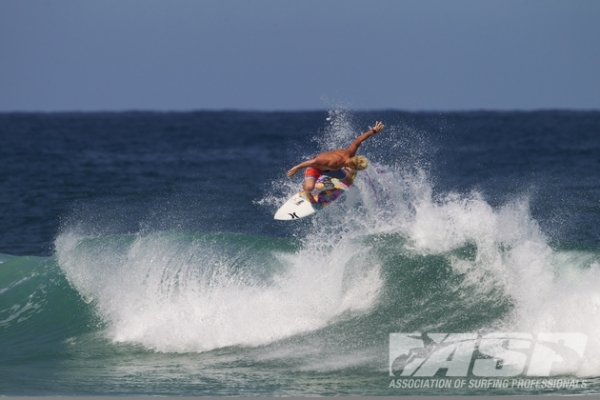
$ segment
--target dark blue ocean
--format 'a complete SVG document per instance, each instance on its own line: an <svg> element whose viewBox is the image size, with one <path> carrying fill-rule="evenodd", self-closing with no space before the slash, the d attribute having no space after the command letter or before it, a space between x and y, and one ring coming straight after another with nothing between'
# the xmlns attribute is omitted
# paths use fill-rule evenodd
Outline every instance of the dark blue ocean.
<svg viewBox="0 0 600 400"><path fill-rule="evenodd" d="M564 111L423 113L328 111L319 112L59 113L54 114L0 113L0 396L62 395L279 396L343 395L600 394L600 112ZM338 201L313 216L297 221L275 221L272 214L301 187L301 174L289 180L284 174L290 167L323 151L345 146L379 119L386 129L363 144L358 152L371 160L369 168L358 175L355 185ZM413 378L400 379L405 367L391 356L391 333L475 333L479 339L465 375L452 375L459 350L445 356L430 378L451 379L452 388ZM575 333L587 339L582 355L568 341L556 342L545 383L512 384L513 379L527 380L535 359L527 340L502 342L505 358L486 354L485 335L516 333L539 339L539 333ZM499 361L490 376L510 380L508 385L489 386L481 380L483 360ZM527 370L508 374L509 363L521 357ZM465 377L472 387L454 383Z"/></svg>

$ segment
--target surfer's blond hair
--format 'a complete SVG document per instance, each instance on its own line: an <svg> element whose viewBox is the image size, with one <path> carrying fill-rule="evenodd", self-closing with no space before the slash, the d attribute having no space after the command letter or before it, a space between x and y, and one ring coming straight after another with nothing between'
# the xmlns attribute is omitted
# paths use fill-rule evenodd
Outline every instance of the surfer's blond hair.
<svg viewBox="0 0 600 400"><path fill-rule="evenodd" d="M354 165L356 170L360 171L365 169L367 168L369 164L369 160L365 157L361 155L351 157L350 160Z"/></svg>

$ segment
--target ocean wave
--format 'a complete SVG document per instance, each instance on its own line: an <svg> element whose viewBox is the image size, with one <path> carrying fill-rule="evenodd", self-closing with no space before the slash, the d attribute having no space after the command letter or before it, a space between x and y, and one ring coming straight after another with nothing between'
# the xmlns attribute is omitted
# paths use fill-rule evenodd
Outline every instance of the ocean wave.
<svg viewBox="0 0 600 400"><path fill-rule="evenodd" d="M491 205L483 191L455 192L437 190L421 156L427 148L417 130L409 135L416 141L404 140L402 149L390 145L383 156L374 158L344 197L311 218L295 222L290 237L269 237L256 235L143 229L129 234L102 233L102 217L79 212L75 223L65 223L55 241L55 256L47 259L24 260L25 270L11 256L0 256L2 271L13 271L0 280L5 334L14 338L48 324L63 337L73 337L93 329L112 343L132 343L157 352L198 353L233 347L261 348L256 360L287 358L297 361L299 370L345 369L367 364L376 370L386 363L389 333L399 332L468 332L519 331L535 334L539 332L580 332L590 338L582 364L568 365L562 374L599 375L600 341L596 334L599 328L600 298L596 292L600 278L600 249L597 245L573 246L548 236L532 214L528 195L518 193L500 204ZM329 125L315 142L323 149L343 146L356 134L349 114L331 112ZM299 188L283 178L272 183L279 191L271 190L257 205L274 209ZM89 325L91 312L102 321ZM56 305L70 302L74 304L59 311ZM18 292L19 301L3 301ZM50 323L40 317L45 314L53 316ZM73 314L83 321L75 325Z"/></svg>
<svg viewBox="0 0 600 400"><path fill-rule="evenodd" d="M344 282L344 268L353 253L340 248L336 254L315 253L304 248L291 253L289 243L265 238L223 234L201 235L167 232L111 238L91 238L72 232L59 235L56 245L58 262L73 286L93 304L106 323L106 334L116 342L134 342L154 350L166 352L198 352L236 345L256 346L326 326L328 322L346 311L368 308L375 296L378 284L376 275L357 276L352 282ZM371 300L354 301L358 287L371 286Z"/></svg>

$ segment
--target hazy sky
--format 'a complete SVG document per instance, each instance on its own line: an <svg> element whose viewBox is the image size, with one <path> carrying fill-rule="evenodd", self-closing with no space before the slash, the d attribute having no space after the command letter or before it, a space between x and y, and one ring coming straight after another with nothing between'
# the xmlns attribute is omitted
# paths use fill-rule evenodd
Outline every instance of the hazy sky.
<svg viewBox="0 0 600 400"><path fill-rule="evenodd" d="M0 111L111 110L212 110L229 109L252 110L309 110L341 107L364 110L380 109L433 110L496 109L500 110L561 108L576 109L600 109L600 1L564 0L515 1L455 0L384 1L318 0L247 0L241 1L219 0L0 0Z"/></svg>

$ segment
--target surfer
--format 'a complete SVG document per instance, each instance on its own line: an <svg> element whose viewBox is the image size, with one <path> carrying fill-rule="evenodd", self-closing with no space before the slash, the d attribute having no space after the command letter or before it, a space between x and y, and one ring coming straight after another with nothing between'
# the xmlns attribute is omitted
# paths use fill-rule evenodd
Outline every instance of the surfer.
<svg viewBox="0 0 600 400"><path fill-rule="evenodd" d="M368 165L368 159L363 156L356 156L355 154L362 142L383 130L384 126L382 122L377 121L372 129L362 134L346 149L339 149L321 153L309 160L303 162L291 168L287 173L287 177L292 177L301 169L306 168L303 186L304 195L312 204L317 202L310 193L314 189L317 179L322 175L338 178L342 182L348 186L352 184L353 180L356 175L357 171L366 169Z"/></svg>

